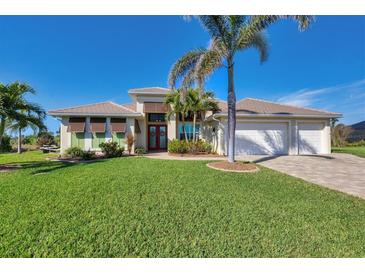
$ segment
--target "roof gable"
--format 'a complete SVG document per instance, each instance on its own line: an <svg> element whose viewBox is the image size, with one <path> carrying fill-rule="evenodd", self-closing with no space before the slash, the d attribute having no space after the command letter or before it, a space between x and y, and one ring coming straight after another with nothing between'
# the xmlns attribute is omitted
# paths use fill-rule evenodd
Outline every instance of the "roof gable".
<svg viewBox="0 0 365 274"><path fill-rule="evenodd" d="M259 99L247 98L241 100L236 103L236 112L243 114L280 115L302 115L307 116L305 115L313 116L317 115L322 116L320 115L335 116L341 116L341 114L317 109L299 107L278 103L268 101ZM219 104L222 112L227 112L228 109L226 101L220 101Z"/></svg>
<svg viewBox="0 0 365 274"><path fill-rule="evenodd" d="M104 102L92 104L83 105L75 107L60 109L52 110L48 112L52 115L78 114L82 114L105 115L109 115L132 114L137 114L137 112L136 112L131 109L113 102L107 101L109 102Z"/></svg>
<svg viewBox="0 0 365 274"><path fill-rule="evenodd" d="M130 94L140 94L163 95L169 93L171 90L167 88L157 87L146 87L144 88L139 88L131 89L127 92Z"/></svg>

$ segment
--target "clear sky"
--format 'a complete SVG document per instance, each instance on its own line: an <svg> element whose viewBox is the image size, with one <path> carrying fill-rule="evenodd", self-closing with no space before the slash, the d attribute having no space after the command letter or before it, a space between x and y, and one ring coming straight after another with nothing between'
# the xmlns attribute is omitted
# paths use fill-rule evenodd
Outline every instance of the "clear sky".
<svg viewBox="0 0 365 274"><path fill-rule="evenodd" d="M45 16L0 16L0 82L7 83L17 80L26 82L36 89L37 95L29 99L39 103L47 110L110 100L120 103L129 102L128 89L141 87L156 86L166 87L168 71L177 58L191 49L208 45L209 37L196 20L187 21L179 16ZM289 21L283 21L272 26L267 30L270 46L270 55L267 62L260 64L257 52L250 50L238 54L235 63L235 86L238 99L249 97L264 99L340 112L345 116L341 121L349 124L365 120L365 16L318 16L315 23L305 32L299 32L296 23ZM217 97L226 100L227 88L226 70L222 69L209 78L207 89L214 91ZM48 117L47 124L52 132L57 130L59 125L55 119Z"/></svg>

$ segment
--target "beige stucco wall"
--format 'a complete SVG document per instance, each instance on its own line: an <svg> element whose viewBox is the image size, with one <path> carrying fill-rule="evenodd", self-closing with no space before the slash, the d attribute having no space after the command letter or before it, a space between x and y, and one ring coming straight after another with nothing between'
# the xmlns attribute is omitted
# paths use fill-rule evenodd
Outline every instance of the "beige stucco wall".
<svg viewBox="0 0 365 274"><path fill-rule="evenodd" d="M71 135L67 130L68 125L69 117L64 117L61 119L60 136L60 152L62 155L69 146L70 148L71 142Z"/></svg>
<svg viewBox="0 0 365 274"><path fill-rule="evenodd" d="M147 135L145 119L138 119L138 122L141 132L136 134L136 143L135 145L139 147L145 147L143 148L147 149L146 140L146 135Z"/></svg>
<svg viewBox="0 0 365 274"><path fill-rule="evenodd" d="M176 115L172 115L172 118L171 116L170 121L167 121L168 140L169 141L173 141L171 140L176 139L176 133L177 129L176 128L177 126Z"/></svg>
<svg viewBox="0 0 365 274"><path fill-rule="evenodd" d="M135 118L127 118L126 121L126 130L125 135L126 139L129 134L136 138L135 133ZM136 144L134 143L132 147L132 148L131 152L134 153L134 151ZM127 151L127 143L125 146L125 150Z"/></svg>

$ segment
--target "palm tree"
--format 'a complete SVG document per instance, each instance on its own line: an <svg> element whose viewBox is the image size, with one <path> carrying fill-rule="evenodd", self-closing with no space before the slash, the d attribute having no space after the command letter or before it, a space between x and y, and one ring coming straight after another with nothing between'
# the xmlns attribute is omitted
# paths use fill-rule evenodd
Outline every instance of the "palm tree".
<svg viewBox="0 0 365 274"><path fill-rule="evenodd" d="M207 49L202 48L193 50L181 57L173 66L169 74L169 84L173 89L179 80L182 80L182 86L186 87L195 84L202 89L204 80L217 69L222 67L226 67L228 72L228 94L227 98L228 108L228 162L234 163L235 139L236 115L236 98L234 86L234 59L237 52L251 48L255 48L260 54L261 63L268 58L268 47L266 38L263 31L272 24L282 19L292 19L298 22L300 30L305 30L313 20L312 16L272 16L198 16L198 18L211 37L210 45Z"/></svg>
<svg viewBox="0 0 365 274"><path fill-rule="evenodd" d="M12 122L8 128L11 130L16 131L18 134L18 139L17 152L20 153L22 152L22 131L27 128L29 127L34 131L32 132L36 133L38 129L40 131L46 129L46 126L45 126L43 121L45 117L43 116L44 111L40 108L36 109L38 110L33 109L32 111L22 111L23 115L17 120L12 121Z"/></svg>
<svg viewBox="0 0 365 274"><path fill-rule="evenodd" d="M209 91L203 92L199 89L197 89L189 88L186 95L186 102L188 110L193 113L193 137L192 142L196 141L196 123L197 117L200 113L200 120L201 122L203 118L203 114L204 114L208 111L216 111L219 109L217 101L214 98L214 93Z"/></svg>
<svg viewBox="0 0 365 274"><path fill-rule="evenodd" d="M165 102L166 104L170 105L170 108L166 115L167 120L170 120L173 115L174 115L178 118L180 114L182 118L183 131L185 136L185 140L188 141L187 132L186 134L185 125L185 118L187 114L188 108L187 110L187 106L184 101L183 103L182 97L182 93L183 93L181 89L177 89L179 90L174 90L169 93L166 97Z"/></svg>
<svg viewBox="0 0 365 274"><path fill-rule="evenodd" d="M45 128L43 121L46 115L45 111L38 105L30 102L25 99L25 95L30 94L35 94L35 91L28 85L23 83L15 82L8 85L4 85L0 84L0 144L5 131L5 127L6 123L11 123L11 128L17 128L19 136L18 141L18 153L21 148L19 148L19 141L21 146L21 131L28 126L32 126L41 129Z"/></svg>

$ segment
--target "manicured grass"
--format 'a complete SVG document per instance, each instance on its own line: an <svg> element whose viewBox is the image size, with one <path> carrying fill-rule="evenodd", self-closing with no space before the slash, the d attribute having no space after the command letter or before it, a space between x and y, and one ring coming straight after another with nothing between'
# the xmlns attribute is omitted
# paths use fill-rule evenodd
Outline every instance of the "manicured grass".
<svg viewBox="0 0 365 274"><path fill-rule="evenodd" d="M355 155L361 157L365 157L365 147L334 147L336 148L332 148L332 152L341 153L347 153Z"/></svg>
<svg viewBox="0 0 365 274"><path fill-rule="evenodd" d="M16 153L0 153L0 164L12 164L29 163L39 161L44 161L46 157L55 157L58 155L54 153L46 153L46 154L40 151L32 151L30 152L25 152L20 154Z"/></svg>
<svg viewBox="0 0 365 274"><path fill-rule="evenodd" d="M206 168L206 161L173 161L131 157L107 160L84 164L68 164L39 161L31 164L27 160L22 170L0 174L0 257L365 257L365 201L311 184L262 167L259 173L228 173Z"/></svg>

